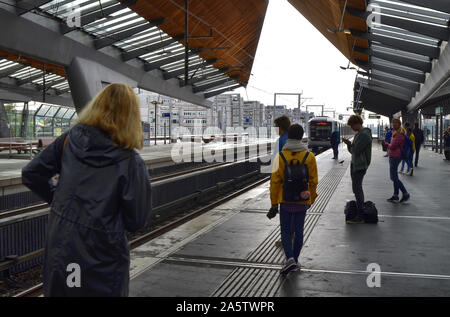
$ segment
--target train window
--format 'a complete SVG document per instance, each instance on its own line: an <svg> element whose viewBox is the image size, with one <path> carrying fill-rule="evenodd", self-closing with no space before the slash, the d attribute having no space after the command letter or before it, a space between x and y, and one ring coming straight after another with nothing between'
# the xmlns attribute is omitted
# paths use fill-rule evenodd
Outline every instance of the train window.
<svg viewBox="0 0 450 317"><path fill-rule="evenodd" d="M331 135L332 123L330 122L311 122L310 125L310 129L311 137L322 138L329 138Z"/></svg>

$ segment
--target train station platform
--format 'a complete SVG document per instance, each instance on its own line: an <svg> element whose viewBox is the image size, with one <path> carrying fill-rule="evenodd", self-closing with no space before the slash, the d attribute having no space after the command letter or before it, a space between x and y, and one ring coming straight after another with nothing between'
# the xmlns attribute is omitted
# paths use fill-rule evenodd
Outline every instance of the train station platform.
<svg viewBox="0 0 450 317"><path fill-rule="evenodd" d="M305 222L305 243L300 257L301 271L290 273L286 278L279 275L284 259L284 251L274 244L280 238L278 217L270 220L265 216L270 206L268 182L230 201L131 251L132 260L131 269L130 296L374 296L442 296L450 294L450 260L448 249L450 238L450 213L448 195L450 184L450 164L442 160L442 156L427 150L422 150L419 165L412 176L400 175L411 196L411 200L403 204L391 204L385 200L392 195L393 186L389 178L388 159L381 150L381 146L374 141L372 163L364 180L365 199L375 202L378 209L380 222L376 224L346 225L343 212L346 201L353 199L349 167L350 156L345 148L340 147L340 161L334 161L330 150L317 156L319 175L318 198L307 214ZM378 287L369 287L367 267L372 263L379 265L381 272Z"/></svg>
<svg viewBox="0 0 450 317"><path fill-rule="evenodd" d="M30 159L28 154L17 155L13 155L13 158L8 158L8 154L5 152L0 154L0 188L5 186L18 185L22 184L21 179L21 169L29 163ZM142 150L138 150L139 153L149 167L153 168L173 164L175 163L172 158L172 149L175 144L180 146L181 142L169 144L170 143L165 144L159 140L157 145L152 144L144 146ZM261 139L247 143L240 143L236 144L232 142L222 143L223 142L202 144L202 151L206 149L217 150L226 150L227 148L244 147L248 147L249 144L265 144L271 142L269 139Z"/></svg>

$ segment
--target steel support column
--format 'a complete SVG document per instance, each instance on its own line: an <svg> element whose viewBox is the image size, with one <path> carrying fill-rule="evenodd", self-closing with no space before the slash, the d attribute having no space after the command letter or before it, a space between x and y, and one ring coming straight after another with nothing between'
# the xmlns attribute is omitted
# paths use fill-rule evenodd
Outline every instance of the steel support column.
<svg viewBox="0 0 450 317"><path fill-rule="evenodd" d="M7 114L5 109L4 104L1 100L0 102L0 137L2 138L9 137L10 135L10 130L8 126L8 119Z"/></svg>
<svg viewBox="0 0 450 317"><path fill-rule="evenodd" d="M102 90L103 86L102 82L107 83L119 82L127 84L133 87L136 87L137 83L131 79L124 76L95 62L79 58L75 58L70 66L66 68L67 78L77 112L79 113L82 109L87 104Z"/></svg>

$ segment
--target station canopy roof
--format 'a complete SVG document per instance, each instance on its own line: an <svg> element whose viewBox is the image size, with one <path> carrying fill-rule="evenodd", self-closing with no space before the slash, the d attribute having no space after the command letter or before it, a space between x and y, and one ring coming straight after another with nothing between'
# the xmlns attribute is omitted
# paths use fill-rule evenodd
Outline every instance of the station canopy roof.
<svg viewBox="0 0 450 317"><path fill-rule="evenodd" d="M450 89L450 64L443 64L447 61L440 61L439 69L434 70L436 62L444 53L444 43L448 42L450 37L450 1L445 0L318 0L288 0L296 8L355 65L359 67L354 89L354 103L369 110L389 116L401 110L414 110L430 103L435 96L443 94L441 82L447 82ZM424 86L425 81L430 82Z"/></svg>
<svg viewBox="0 0 450 317"><path fill-rule="evenodd" d="M184 84L185 64L184 35L185 31L185 0L40 0L17 0L17 15L23 15L29 12L61 22L60 34L66 35L74 31L87 34L94 39L95 50L107 50L112 47L120 51L120 62L131 62L134 58L143 63L145 71L161 70L164 80L178 78L181 88ZM190 0L189 5L189 82L195 94L201 93L206 98L238 87L247 85L251 71L268 4L268 0L212 0L204 1ZM18 84L32 83L41 88L43 80L42 74L43 62L30 64L24 57L7 52L0 52L0 76L5 69L4 75L17 79ZM70 89L65 77L64 66L49 67L46 62L46 83L56 90L57 94L70 93ZM81 14L81 27L71 27L65 23L70 15L74 16L75 12Z"/></svg>

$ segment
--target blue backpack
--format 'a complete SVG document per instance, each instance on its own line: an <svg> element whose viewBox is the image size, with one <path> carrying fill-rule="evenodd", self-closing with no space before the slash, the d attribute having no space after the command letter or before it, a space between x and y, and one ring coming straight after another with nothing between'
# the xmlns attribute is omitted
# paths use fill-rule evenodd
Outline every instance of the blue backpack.
<svg viewBox="0 0 450 317"><path fill-rule="evenodd" d="M403 134L405 138L405 143L404 147L402 151L402 155L401 156L402 160L407 160L409 157L411 155L413 146L412 141L407 135Z"/></svg>

